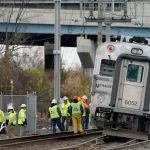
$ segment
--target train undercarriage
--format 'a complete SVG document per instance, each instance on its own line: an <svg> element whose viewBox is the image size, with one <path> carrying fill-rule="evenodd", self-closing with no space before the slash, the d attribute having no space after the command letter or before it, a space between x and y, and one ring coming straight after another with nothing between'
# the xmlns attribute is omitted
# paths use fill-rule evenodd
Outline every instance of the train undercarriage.
<svg viewBox="0 0 150 150"><path fill-rule="evenodd" d="M113 112L103 112L105 111L97 112L96 110L95 117L93 117L93 120L95 124L98 128L103 129L103 133L107 135L124 137L131 138L139 139L143 140L147 140L150 139L150 120L146 115L140 116L125 114Z"/></svg>

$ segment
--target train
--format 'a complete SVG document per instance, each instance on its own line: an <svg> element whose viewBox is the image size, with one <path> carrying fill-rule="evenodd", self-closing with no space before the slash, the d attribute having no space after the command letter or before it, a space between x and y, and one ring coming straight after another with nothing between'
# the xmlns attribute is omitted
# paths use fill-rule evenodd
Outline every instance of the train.
<svg viewBox="0 0 150 150"><path fill-rule="evenodd" d="M92 80L91 97L91 120L92 124L98 128L103 130L103 134L107 135L146 140L150 139L150 46L143 43L137 43L131 40L129 40L133 42L106 42L101 45L97 48L94 67ZM148 44L147 42L144 43Z"/></svg>

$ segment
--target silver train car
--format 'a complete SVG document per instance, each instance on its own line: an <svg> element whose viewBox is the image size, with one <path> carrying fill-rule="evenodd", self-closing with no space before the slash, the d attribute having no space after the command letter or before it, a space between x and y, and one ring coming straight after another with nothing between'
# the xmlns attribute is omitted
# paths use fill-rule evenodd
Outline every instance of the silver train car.
<svg viewBox="0 0 150 150"><path fill-rule="evenodd" d="M103 129L103 133L107 135L117 136L130 138L143 139L150 139L150 46L134 43L115 42L113 43L104 43L98 47L96 54L94 69L93 74L92 88L91 105L91 120L92 124L97 126L98 128Z"/></svg>

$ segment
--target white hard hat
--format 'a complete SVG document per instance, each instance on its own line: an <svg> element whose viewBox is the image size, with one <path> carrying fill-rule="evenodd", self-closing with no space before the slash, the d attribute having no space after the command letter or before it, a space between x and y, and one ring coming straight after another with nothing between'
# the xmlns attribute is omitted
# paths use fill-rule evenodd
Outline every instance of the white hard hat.
<svg viewBox="0 0 150 150"><path fill-rule="evenodd" d="M26 104L21 104L21 107L25 108L26 106Z"/></svg>
<svg viewBox="0 0 150 150"><path fill-rule="evenodd" d="M84 99L87 100L87 96L85 95L81 97Z"/></svg>
<svg viewBox="0 0 150 150"><path fill-rule="evenodd" d="M54 98L51 103L56 104L57 102L56 98L55 100Z"/></svg>
<svg viewBox="0 0 150 150"><path fill-rule="evenodd" d="M9 110L13 109L12 110L14 109L13 106L9 105L7 109Z"/></svg>
<svg viewBox="0 0 150 150"><path fill-rule="evenodd" d="M65 96L64 95L63 100L67 100L69 99Z"/></svg>

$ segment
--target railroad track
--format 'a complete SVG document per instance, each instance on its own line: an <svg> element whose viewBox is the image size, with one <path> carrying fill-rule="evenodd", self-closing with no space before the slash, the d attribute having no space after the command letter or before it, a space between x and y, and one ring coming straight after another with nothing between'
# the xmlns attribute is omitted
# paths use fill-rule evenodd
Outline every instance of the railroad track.
<svg viewBox="0 0 150 150"><path fill-rule="evenodd" d="M52 134L38 135L24 137L20 138L16 138L10 139L0 140L0 149L4 148L7 149L14 148L15 149L17 147L23 147L29 145L27 146L31 145L35 145L49 143L49 144L59 140L59 141L63 141L64 139L67 140L80 138L82 135L83 139L84 137L97 136L102 135L102 131L101 131L98 129L92 129L90 130L86 130L87 134L75 135L74 136L73 132L68 132Z"/></svg>
<svg viewBox="0 0 150 150"><path fill-rule="evenodd" d="M90 129L92 130L87 130L87 134L81 135L73 135L73 132L68 132L52 134L38 135L31 136L19 138L10 139L0 140L0 150L22 150L26 149L31 150L49 150L98 150L135 150L137 149L142 150L146 150L150 149L150 141L146 141L140 142L134 139L131 139L126 142L121 143L117 142L117 141L113 143L114 142L105 143L105 140L110 136L102 135L102 131L101 131L97 129Z"/></svg>
<svg viewBox="0 0 150 150"><path fill-rule="evenodd" d="M149 150L150 148L150 140L139 142L137 140L133 141L135 140L131 141L131 143L128 143L123 145L119 145L116 147L112 147L104 149L100 149L103 150Z"/></svg>
<svg viewBox="0 0 150 150"><path fill-rule="evenodd" d="M99 145L101 142L101 144L105 142L103 141L107 136L106 135L102 135L102 136L97 137L81 143L74 145L66 147L65 147L54 149L52 150L85 150L83 149L88 150L94 150L99 149Z"/></svg>
<svg viewBox="0 0 150 150"><path fill-rule="evenodd" d="M114 142L105 143L104 140L105 139L109 137L109 136L104 135L102 136L97 137L94 139L92 139L85 142L70 146L61 148L53 149L54 150L138 150L136 149L141 150L149 150L150 148L150 141L146 141L140 142L138 140L134 139L129 139L131 140L124 138L128 141L122 143L121 141L121 143L116 141Z"/></svg>

